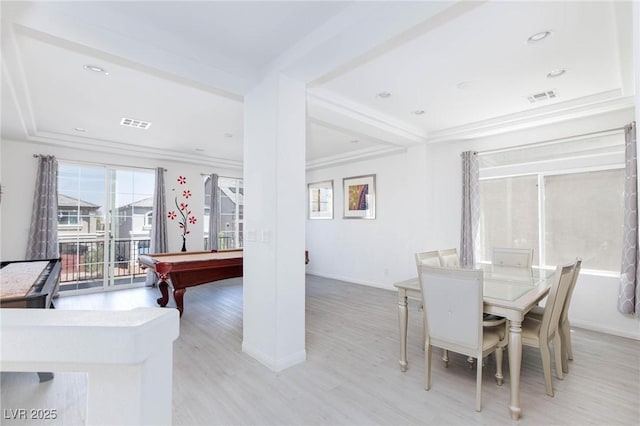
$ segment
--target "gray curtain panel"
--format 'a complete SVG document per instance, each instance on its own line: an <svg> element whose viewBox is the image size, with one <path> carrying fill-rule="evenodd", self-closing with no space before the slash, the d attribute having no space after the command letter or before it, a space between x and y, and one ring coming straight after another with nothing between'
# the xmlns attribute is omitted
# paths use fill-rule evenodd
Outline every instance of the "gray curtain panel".
<svg viewBox="0 0 640 426"><path fill-rule="evenodd" d="M466 151L461 154L462 160L462 203L460 249L460 263L463 268L474 268L479 240L479 219L480 215L479 204L479 165L477 153L472 151Z"/></svg>
<svg viewBox="0 0 640 426"><path fill-rule="evenodd" d="M209 227L208 232L209 238L209 242L208 246L209 250L219 250L218 239L218 234L219 230L218 227L219 207L218 203L219 195L219 189L218 184L219 176L216 174L211 174L210 177L210 206Z"/></svg>
<svg viewBox="0 0 640 426"><path fill-rule="evenodd" d="M167 218L164 177L164 168L156 168L155 173L155 187L152 211L152 223L150 235L150 253L164 253L168 251L167 232L167 225L166 216ZM154 271L148 270L146 277L146 284L150 286L157 284L157 277Z"/></svg>
<svg viewBox="0 0 640 426"><path fill-rule="evenodd" d="M29 233L26 260L43 259L59 258L58 232L57 229L58 198L57 185L58 163L54 156L44 156L40 155L38 158L38 166L34 197L33 202L31 223Z"/></svg>
<svg viewBox="0 0 640 426"><path fill-rule="evenodd" d="M639 264L640 254L638 244L638 190L637 167L637 147L636 122L625 126L625 188L624 199L625 207L623 246L621 273L617 307L618 311L624 314L634 314L640 317L640 286L638 286L638 278L640 274Z"/></svg>

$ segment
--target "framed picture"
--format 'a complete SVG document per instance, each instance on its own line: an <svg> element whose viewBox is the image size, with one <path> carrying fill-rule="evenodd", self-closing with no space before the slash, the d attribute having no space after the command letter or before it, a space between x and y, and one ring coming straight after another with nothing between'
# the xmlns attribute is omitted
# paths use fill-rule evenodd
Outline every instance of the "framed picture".
<svg viewBox="0 0 640 426"><path fill-rule="evenodd" d="M343 180L344 211L343 218L371 219L375 219L375 175L360 176L345 178Z"/></svg>
<svg viewBox="0 0 640 426"><path fill-rule="evenodd" d="M308 205L309 219L333 219L333 180L328 181L318 182L308 184Z"/></svg>

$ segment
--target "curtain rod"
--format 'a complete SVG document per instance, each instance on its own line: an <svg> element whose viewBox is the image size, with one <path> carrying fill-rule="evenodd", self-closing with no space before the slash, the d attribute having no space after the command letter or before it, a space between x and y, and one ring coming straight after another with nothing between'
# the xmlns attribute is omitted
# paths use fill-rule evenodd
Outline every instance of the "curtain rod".
<svg viewBox="0 0 640 426"><path fill-rule="evenodd" d="M561 141L565 141L593 136L598 135L603 135L609 133L616 132L624 130L624 126L605 130L591 132L577 135L560 138L545 140L546 141L535 142L517 146L505 148L499 148L482 151L478 151L478 155L491 154L493 153L504 152L524 148L535 146L542 146L557 143ZM635 124L634 120L631 124Z"/></svg>
<svg viewBox="0 0 640 426"><path fill-rule="evenodd" d="M243 178L228 176L219 175L219 177L227 178L232 179L241 179ZM201 175L199 176L204 177L208 177L213 173L203 173L203 172L199 174Z"/></svg>
<svg viewBox="0 0 640 426"><path fill-rule="evenodd" d="M62 159L61 161L72 163L80 164L93 165L103 167L117 167L134 169L155 170L155 167L149 167L131 166L115 164L107 163L103 163L91 162L79 160L70 160ZM33 158L45 157L49 156L54 157L53 155L33 154ZM162 169L166 172L168 170L165 168Z"/></svg>

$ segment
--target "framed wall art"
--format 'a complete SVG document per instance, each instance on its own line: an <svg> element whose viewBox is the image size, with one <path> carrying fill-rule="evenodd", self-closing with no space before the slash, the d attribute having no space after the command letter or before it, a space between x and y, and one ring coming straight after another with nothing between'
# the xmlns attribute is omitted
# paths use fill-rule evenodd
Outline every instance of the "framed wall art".
<svg viewBox="0 0 640 426"><path fill-rule="evenodd" d="M308 184L308 215L309 219L333 219L333 180L318 182Z"/></svg>
<svg viewBox="0 0 640 426"><path fill-rule="evenodd" d="M343 180L343 192L344 200L343 207L344 211L343 218L370 219L375 219L376 200L375 191L375 175L360 176L345 178Z"/></svg>

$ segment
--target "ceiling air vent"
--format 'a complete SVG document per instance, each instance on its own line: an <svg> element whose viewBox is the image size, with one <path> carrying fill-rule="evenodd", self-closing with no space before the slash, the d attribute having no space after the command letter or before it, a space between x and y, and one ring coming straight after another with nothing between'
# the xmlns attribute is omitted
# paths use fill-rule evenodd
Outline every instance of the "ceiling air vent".
<svg viewBox="0 0 640 426"><path fill-rule="evenodd" d="M148 129L152 123L144 121L128 118L122 118L120 124L124 126L132 127L142 129Z"/></svg>
<svg viewBox="0 0 640 426"><path fill-rule="evenodd" d="M530 102L531 103L535 103L555 98L557 97L557 94L555 90L549 90L547 91L546 91L530 95L527 97Z"/></svg>

